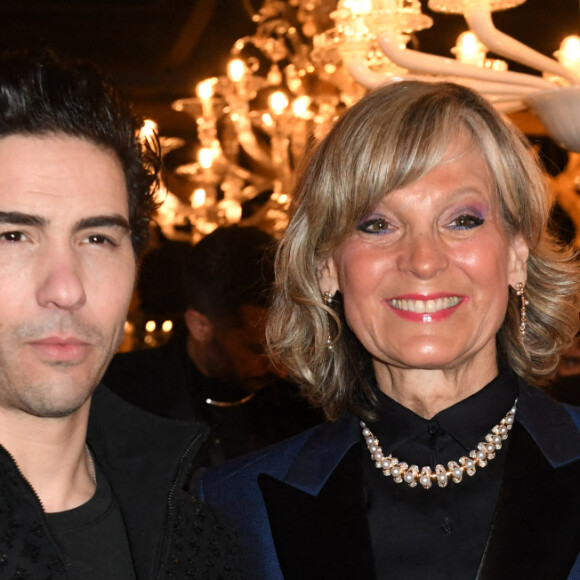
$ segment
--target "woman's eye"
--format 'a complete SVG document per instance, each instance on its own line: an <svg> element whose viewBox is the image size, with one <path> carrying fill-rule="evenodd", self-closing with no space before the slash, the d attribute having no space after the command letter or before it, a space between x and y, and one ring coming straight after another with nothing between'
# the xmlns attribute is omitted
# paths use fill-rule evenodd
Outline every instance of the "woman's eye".
<svg viewBox="0 0 580 580"><path fill-rule="evenodd" d="M375 219L365 220L357 226L357 230L367 233L378 234L389 231L390 227L389 223L386 219L382 218L377 218Z"/></svg>
<svg viewBox="0 0 580 580"><path fill-rule="evenodd" d="M453 228L462 230L467 229L471 229L480 226L484 223L484 219L479 217L467 214L459 216L452 221L449 225Z"/></svg>

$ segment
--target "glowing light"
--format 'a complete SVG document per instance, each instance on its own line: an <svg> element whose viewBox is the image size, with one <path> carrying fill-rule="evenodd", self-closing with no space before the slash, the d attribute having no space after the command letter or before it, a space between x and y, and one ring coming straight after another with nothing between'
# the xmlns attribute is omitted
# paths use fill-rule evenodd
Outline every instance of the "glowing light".
<svg viewBox="0 0 580 580"><path fill-rule="evenodd" d="M155 321L151 320L150 320L146 322L145 326L145 330L150 333L154 332L156 330L157 326Z"/></svg>
<svg viewBox="0 0 580 580"><path fill-rule="evenodd" d="M292 109L295 116L304 118L308 116L308 110L311 104L311 98L306 95L302 95L295 99L292 104Z"/></svg>
<svg viewBox="0 0 580 580"><path fill-rule="evenodd" d="M580 37L574 35L565 37L560 45L560 49L554 53L554 55L562 65L580 75Z"/></svg>
<svg viewBox="0 0 580 580"><path fill-rule="evenodd" d="M268 99L268 103L271 110L275 115L279 115L288 107L289 103L287 95L281 91L275 91L269 95Z"/></svg>
<svg viewBox="0 0 580 580"><path fill-rule="evenodd" d="M227 72L228 76L232 82L240 82L243 78L246 72L246 68L244 62L240 59L235 59L229 62Z"/></svg>
<svg viewBox="0 0 580 580"><path fill-rule="evenodd" d="M162 331L166 333L170 332L173 328L173 322L170 320L165 320L162 324Z"/></svg>
<svg viewBox="0 0 580 580"><path fill-rule="evenodd" d="M473 32L468 31L458 35L456 46L451 51L456 57L459 62L466 64L472 64L478 66L484 66L485 63L486 47L481 43Z"/></svg>
<svg viewBox="0 0 580 580"><path fill-rule="evenodd" d="M215 158L214 151L210 148L205 147L199 149L198 156L198 160L202 168L207 169L211 168L213 162Z"/></svg>
<svg viewBox="0 0 580 580"><path fill-rule="evenodd" d="M196 91L198 97L203 100L205 99L209 99L213 96L214 92L213 87L217 79L207 79L197 84Z"/></svg>
<svg viewBox="0 0 580 580"><path fill-rule="evenodd" d="M194 209L202 207L205 203L206 197L206 191L202 188L198 188L194 190L191 199L191 205Z"/></svg>
<svg viewBox="0 0 580 580"><path fill-rule="evenodd" d="M231 223L237 223L241 218L242 212L242 208L239 202L232 199L223 199L218 204L218 208L224 212L224 216L227 221Z"/></svg>

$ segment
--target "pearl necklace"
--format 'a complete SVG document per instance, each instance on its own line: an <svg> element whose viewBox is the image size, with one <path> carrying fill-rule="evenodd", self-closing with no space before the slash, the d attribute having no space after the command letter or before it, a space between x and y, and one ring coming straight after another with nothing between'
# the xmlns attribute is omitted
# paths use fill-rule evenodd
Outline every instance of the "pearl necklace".
<svg viewBox="0 0 580 580"><path fill-rule="evenodd" d="M455 483L461 483L464 474L474 476L477 467L482 468L495 457L496 451L502 448L502 441L506 440L513 425L517 406L517 398L513 406L502 420L485 437L485 441L478 443L475 449L469 452L469 456L463 456L457 461L449 461L446 468L440 464L435 465L435 473L428 465L420 468L416 465L409 466L406 462L401 462L390 454L385 456L378 440L362 420L360 424L368 448L376 468L381 469L385 477L392 477L396 483L406 482L410 487L416 487L418 483L425 489L430 489L435 480L440 488L446 487L449 479Z"/></svg>

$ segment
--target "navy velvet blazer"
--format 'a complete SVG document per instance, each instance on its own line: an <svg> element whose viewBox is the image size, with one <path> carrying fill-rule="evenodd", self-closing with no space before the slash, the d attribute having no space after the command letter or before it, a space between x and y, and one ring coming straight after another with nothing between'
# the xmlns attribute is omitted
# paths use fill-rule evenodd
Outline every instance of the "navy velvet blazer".
<svg viewBox="0 0 580 580"><path fill-rule="evenodd" d="M293 438L205 472L200 483L200 498L218 507L236 527L244 550L248 580L315 580L327 579L370 580L375 577L374 564L363 496L362 474L357 464L344 459L360 437L358 418L348 416L335 423L325 423ZM524 579L537 580L580 579L580 409L560 404L543 393L521 383L515 426L511 433L505 472L495 514L477 576L478 580Z"/></svg>

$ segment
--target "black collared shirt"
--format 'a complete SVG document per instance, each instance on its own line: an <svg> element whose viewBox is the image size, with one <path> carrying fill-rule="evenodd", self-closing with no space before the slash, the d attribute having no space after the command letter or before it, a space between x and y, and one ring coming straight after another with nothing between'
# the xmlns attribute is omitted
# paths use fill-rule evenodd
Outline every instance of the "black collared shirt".
<svg viewBox="0 0 580 580"><path fill-rule="evenodd" d="M397 484L375 467L361 435L363 476L367 500L368 518L378 579L473 580L476 576L489 531L501 484L506 454L505 443L485 468L479 468L473 477L465 476L459 485L451 482L444 488L434 486L427 490L419 485L412 489L406 483ZM369 428L379 440L385 456L390 453L401 461L419 466L444 464L468 454L509 411L517 395L517 379L509 373L503 373L477 393L441 412L428 421L381 393L382 417L377 423L369 423Z"/></svg>

